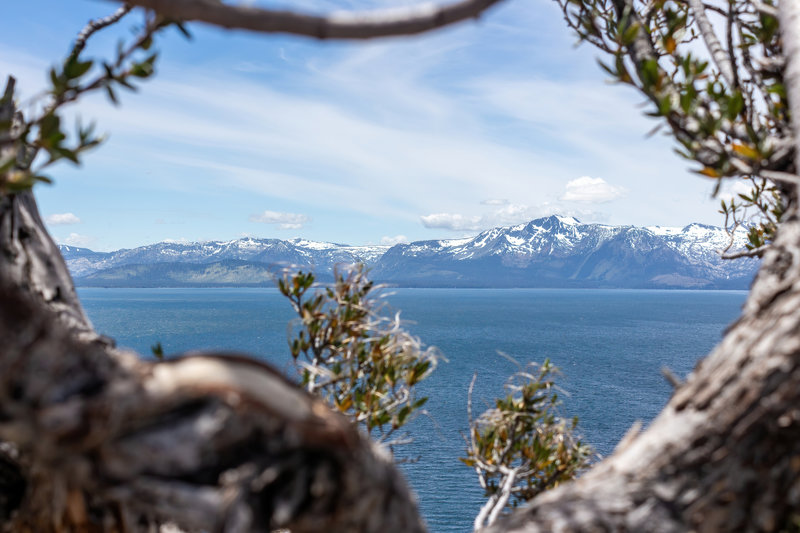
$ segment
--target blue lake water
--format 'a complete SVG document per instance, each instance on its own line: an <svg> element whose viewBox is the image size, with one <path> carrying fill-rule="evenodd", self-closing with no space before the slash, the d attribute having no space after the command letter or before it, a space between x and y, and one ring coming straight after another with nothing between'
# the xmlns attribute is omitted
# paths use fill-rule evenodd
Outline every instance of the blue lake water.
<svg viewBox="0 0 800 533"><path fill-rule="evenodd" d="M709 291L418 289L396 289L387 298L393 310L401 310L409 330L429 345L437 346L447 359L420 388L430 399L426 407L430 414L416 419L408 429L415 442L402 448L399 454L420 459L402 467L419 497L421 507L432 532L468 531L484 498L473 471L456 460L465 451L462 435L467 427L466 398L473 372L479 373L473 400L476 413L503 392L502 384L517 368L500 351L523 364L548 358L561 369L560 386L570 394L564 398L563 414L579 416L581 434L602 454L608 454L635 420L649 421L661 410L671 391L660 371L664 365L682 377L720 340L724 328L736 318L747 294L743 291ZM168 355L198 348L246 351L291 373L287 344L287 324L293 317L290 307L276 289L108 289L82 288L78 293L97 330L116 339L118 344L149 355L151 346L159 341Z"/></svg>

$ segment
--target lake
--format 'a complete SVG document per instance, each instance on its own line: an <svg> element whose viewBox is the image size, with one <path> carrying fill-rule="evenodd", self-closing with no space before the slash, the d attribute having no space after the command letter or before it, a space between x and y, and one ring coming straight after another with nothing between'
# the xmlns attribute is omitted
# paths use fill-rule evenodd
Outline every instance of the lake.
<svg viewBox="0 0 800 533"><path fill-rule="evenodd" d="M484 497L473 471L457 461L466 448L462 436L467 430L466 398L473 372L479 373L473 400L476 415L503 393L503 383L517 368L509 357L523 364L548 358L561 369L559 384L564 390L562 412L566 416L578 415L583 438L606 456L635 420L650 421L668 400L671 388L660 373L664 365L682 378L720 340L723 331L738 315L747 293L743 291L671 291L520 289L392 289L387 296L392 309L401 311L410 331L429 345L437 346L447 359L420 388L429 398L428 415L419 417L408 428L415 442L400 449L399 456L418 458L417 462L401 465L419 497L422 511L433 533L469 531ZM293 317L291 308L276 289L115 289L78 288L79 295L97 331L116 339L118 344L146 355L157 341L168 355L196 349L222 349L248 352L292 374L287 344L287 324Z"/></svg>

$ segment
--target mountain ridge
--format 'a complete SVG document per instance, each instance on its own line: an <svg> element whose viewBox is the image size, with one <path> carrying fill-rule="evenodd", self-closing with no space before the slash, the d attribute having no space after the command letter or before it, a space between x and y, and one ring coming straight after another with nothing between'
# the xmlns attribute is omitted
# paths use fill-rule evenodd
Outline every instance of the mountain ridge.
<svg viewBox="0 0 800 533"><path fill-rule="evenodd" d="M410 287L559 287L747 289L760 263L756 259L722 260L718 251L732 242L723 228L693 223L680 228L655 226L644 227L585 224L572 217L554 215L513 226L492 228L469 238L428 240L390 246L354 246L297 239L290 240L245 238L228 241L210 241L191 243L162 242L132 249L103 252L63 245L59 245L78 286L272 286L271 277L286 266L293 265L314 270L321 281L331 280L335 265L363 262L368 266L375 281ZM735 249L744 247L746 238L742 232L733 242Z"/></svg>

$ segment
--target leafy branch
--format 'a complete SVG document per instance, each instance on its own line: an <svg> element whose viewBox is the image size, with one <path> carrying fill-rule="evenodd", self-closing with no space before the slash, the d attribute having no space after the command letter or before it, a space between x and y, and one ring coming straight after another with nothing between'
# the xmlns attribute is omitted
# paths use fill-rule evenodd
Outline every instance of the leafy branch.
<svg viewBox="0 0 800 533"><path fill-rule="evenodd" d="M785 172L791 169L794 155L794 137L789 128L789 111L784 80L785 63L782 54L777 15L773 0L557 0L568 24L583 41L590 43L608 55L600 66L617 82L634 87L650 104L648 115L662 121L654 131L665 125L678 144L676 152L686 159L699 163L698 173L716 181L714 195L718 194L724 179L739 179L748 184L750 191L720 204L733 246L733 233L739 228L746 227L749 250L763 250L774 238L776 228L795 190L766 177L769 171ZM702 42L706 49L697 50Z"/></svg>
<svg viewBox="0 0 800 533"><path fill-rule="evenodd" d="M375 294L378 288L368 279L363 264L345 271L336 270L334 284L312 291L315 279L312 273L285 273L278 281L279 291L288 299L298 316L296 331L290 331L289 345L292 357L302 377L303 386L310 392L321 396L331 405L363 427L368 434L391 446L400 442L388 440L394 431L406 424L425 404L427 397L417 398L414 390L416 385L429 376L436 366L439 356L434 348L424 349L419 339L404 330L398 313L390 318L381 314L383 303Z"/></svg>
<svg viewBox="0 0 800 533"><path fill-rule="evenodd" d="M95 134L93 124L85 127L77 122L74 135L70 136L64 127L63 108L86 94L102 90L115 105L119 103L117 92L119 88L136 91L135 80L145 80L153 75L158 54L151 51L154 35L169 26L176 25L185 33L178 23L148 14L142 27L128 44L121 42L112 60L84 59L83 53L89 39L98 32L119 22L130 12L130 8L122 7L110 16L92 21L80 32L63 63L50 69L49 74L50 87L31 102L33 111L26 117L17 109L15 80L10 76L0 103L0 194L20 192L30 189L38 182L51 183L51 179L44 171L58 161L65 160L77 165L83 153L101 143L103 139Z"/></svg>
<svg viewBox="0 0 800 533"><path fill-rule="evenodd" d="M515 507L545 491L573 478L588 465L594 450L576 437L577 417L567 421L556 413L559 402L553 377L558 370L546 359L541 366L531 363L526 370L515 373L505 385L507 395L495 401L495 407L484 412L475 420L472 416L472 395L477 374L473 378L469 389L468 412L470 426L466 457L460 461L474 469L488 499L475 519L474 528L477 530L493 524L507 507Z"/></svg>

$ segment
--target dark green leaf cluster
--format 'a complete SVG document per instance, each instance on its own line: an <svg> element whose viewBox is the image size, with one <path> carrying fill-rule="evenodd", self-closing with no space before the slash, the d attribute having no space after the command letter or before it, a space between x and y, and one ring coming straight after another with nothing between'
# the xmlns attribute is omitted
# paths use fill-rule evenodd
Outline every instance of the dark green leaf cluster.
<svg viewBox="0 0 800 533"><path fill-rule="evenodd" d="M665 125L678 144L677 153L699 164L698 174L717 180L716 193L724 177L744 179L750 189L749 194L740 194L735 201L723 202L721 212L731 233L739 226L747 226L751 248L759 248L770 242L785 207L781 188L770 181L764 171L785 171L791 167L794 153L783 78L784 62L782 58L776 11L773 1L729 0L559 0L567 22L580 36L610 56L611 61L601 61L601 66L615 81L635 87L652 104L648 115L663 120L656 130Z"/></svg>
<svg viewBox="0 0 800 533"><path fill-rule="evenodd" d="M426 402L427 398L415 398L414 387L432 373L437 361L436 350L422 348L420 341L404 330L398 314L391 319L381 314L381 300L375 295L376 286L368 279L363 264L343 272L337 269L334 284L313 290L315 277L309 272L286 273L277 281L281 294L288 298L298 315L297 328L290 333L289 345L292 356L301 374L303 384L309 391L320 395L338 410L362 425L369 434L384 440L395 430L403 426Z"/></svg>

